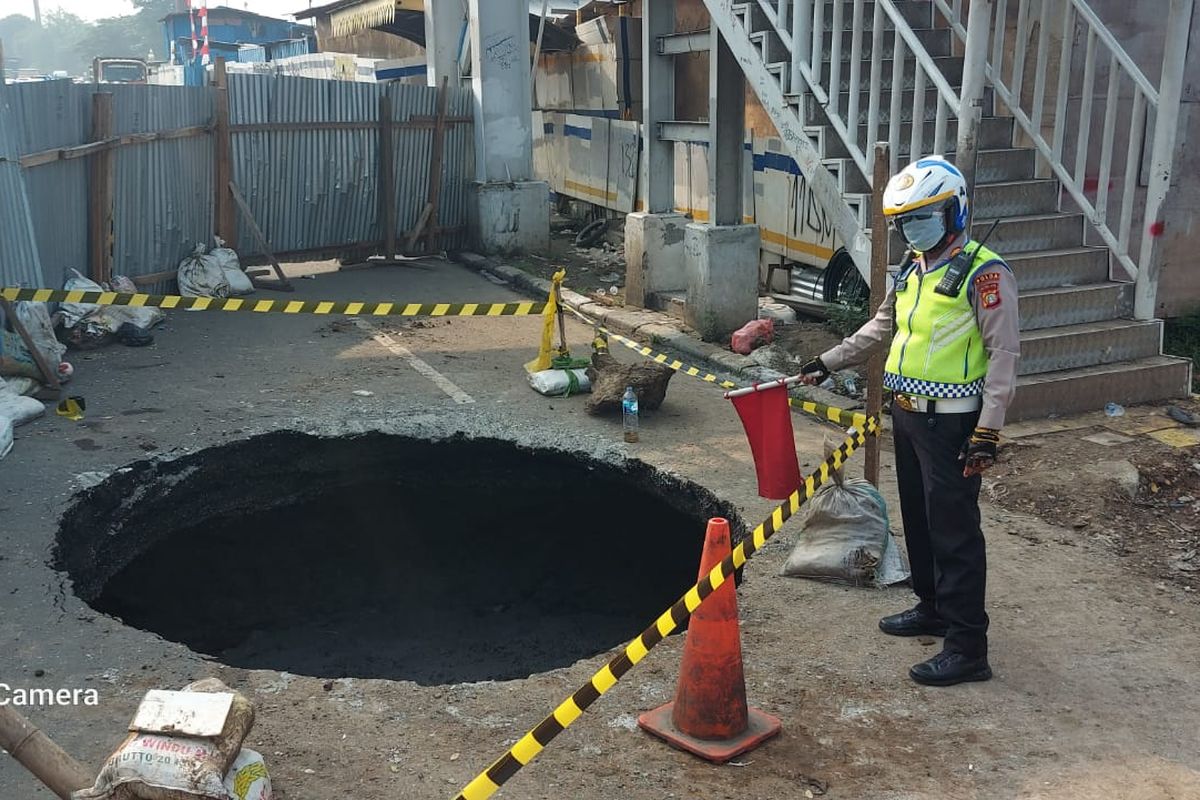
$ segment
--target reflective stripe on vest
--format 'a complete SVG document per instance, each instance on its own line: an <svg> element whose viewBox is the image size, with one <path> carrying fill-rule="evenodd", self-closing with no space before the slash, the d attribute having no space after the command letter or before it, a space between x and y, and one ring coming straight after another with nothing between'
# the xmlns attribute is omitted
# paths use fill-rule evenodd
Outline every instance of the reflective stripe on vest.
<svg viewBox="0 0 1200 800"><path fill-rule="evenodd" d="M917 263L907 276L899 276L895 301L896 332L885 367L885 386L894 391L930 398L957 398L981 395L988 364L988 355L982 343L969 289L978 271L983 267L1003 262L997 254L984 247L975 253L976 243L969 241L964 248L975 254L970 271L957 296L950 297L934 292L946 265L923 274Z"/></svg>

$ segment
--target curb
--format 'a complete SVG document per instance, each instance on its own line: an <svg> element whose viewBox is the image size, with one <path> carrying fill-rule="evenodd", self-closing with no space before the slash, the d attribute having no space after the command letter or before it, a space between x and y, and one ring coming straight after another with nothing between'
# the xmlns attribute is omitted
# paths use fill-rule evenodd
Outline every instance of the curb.
<svg viewBox="0 0 1200 800"><path fill-rule="evenodd" d="M674 317L655 311L606 306L564 287L561 300L579 312L626 336L684 354L714 372L723 372L741 378L743 383L765 382L785 377L783 373L760 365L750 358L701 340L676 326ZM551 288L551 282L473 252L462 251L451 255L452 259L476 271L487 272L508 282L514 288L543 300ZM863 402L816 387L804 387L796 392L805 399L848 410L863 408Z"/></svg>

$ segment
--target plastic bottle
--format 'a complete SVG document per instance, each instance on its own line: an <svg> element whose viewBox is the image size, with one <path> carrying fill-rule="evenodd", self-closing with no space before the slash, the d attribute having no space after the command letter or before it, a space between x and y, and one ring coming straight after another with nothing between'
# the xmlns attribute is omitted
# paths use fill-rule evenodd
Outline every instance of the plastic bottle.
<svg viewBox="0 0 1200 800"><path fill-rule="evenodd" d="M638 398L632 386L628 386L622 398L624 441L628 443L637 443L639 439Z"/></svg>
<svg viewBox="0 0 1200 800"><path fill-rule="evenodd" d="M1125 415L1125 409L1120 405L1114 402L1108 402L1104 409L1107 416L1112 417L1117 417Z"/></svg>

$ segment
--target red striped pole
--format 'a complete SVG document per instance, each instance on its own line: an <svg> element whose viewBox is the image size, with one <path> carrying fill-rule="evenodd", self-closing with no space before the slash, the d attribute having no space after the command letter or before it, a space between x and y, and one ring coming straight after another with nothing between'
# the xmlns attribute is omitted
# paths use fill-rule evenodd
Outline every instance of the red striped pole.
<svg viewBox="0 0 1200 800"><path fill-rule="evenodd" d="M186 0L191 30L191 60L194 61L198 52L198 44L196 26L195 12L193 4L193 0Z"/></svg>
<svg viewBox="0 0 1200 800"><path fill-rule="evenodd" d="M208 15L207 0L201 0L200 16L201 20L201 35L202 39L201 56L201 61L203 65L208 65L210 61L209 34L208 27Z"/></svg>

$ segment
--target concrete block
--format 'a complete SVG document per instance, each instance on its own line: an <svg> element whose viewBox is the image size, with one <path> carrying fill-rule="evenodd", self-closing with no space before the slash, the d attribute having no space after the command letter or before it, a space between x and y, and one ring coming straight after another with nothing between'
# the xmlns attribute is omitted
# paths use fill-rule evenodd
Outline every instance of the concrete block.
<svg viewBox="0 0 1200 800"><path fill-rule="evenodd" d="M721 341L747 322L758 317L758 278L760 231L758 225L714 226L691 223L686 226L684 251L688 274L686 322L707 341Z"/></svg>
<svg viewBox="0 0 1200 800"><path fill-rule="evenodd" d="M688 218L678 213L655 214L635 211L626 217L625 230L625 251L627 267L625 288L627 304L645 308L653 295L659 292L682 291L688 286L684 255L684 239Z"/></svg>
<svg viewBox="0 0 1200 800"><path fill-rule="evenodd" d="M522 252L543 253L548 251L550 239L549 223L550 205L548 183L541 181L522 181L513 183L472 183L473 201L470 206L470 230L472 239L479 251L485 254L509 254Z"/></svg>

